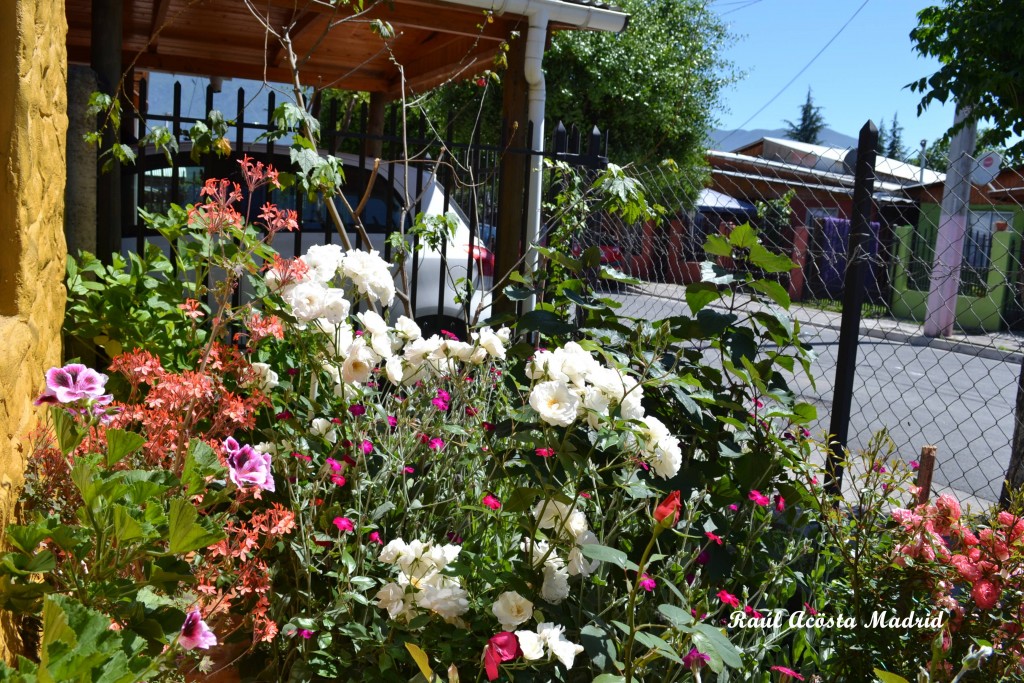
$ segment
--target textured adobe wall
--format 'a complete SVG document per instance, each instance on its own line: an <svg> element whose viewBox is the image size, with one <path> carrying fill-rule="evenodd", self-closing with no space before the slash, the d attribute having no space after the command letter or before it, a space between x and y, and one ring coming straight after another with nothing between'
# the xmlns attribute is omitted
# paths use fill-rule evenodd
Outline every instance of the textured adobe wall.
<svg viewBox="0 0 1024 683"><path fill-rule="evenodd" d="M26 435L34 428L41 414L31 407L31 399L39 392L43 370L60 361L61 347L60 332L65 300L63 281L66 253L63 225L65 170L67 30L63 0L0 0L0 164L0 304L0 530L10 522L22 479L27 451ZM0 656L7 660L20 644L10 619L0 614Z"/></svg>

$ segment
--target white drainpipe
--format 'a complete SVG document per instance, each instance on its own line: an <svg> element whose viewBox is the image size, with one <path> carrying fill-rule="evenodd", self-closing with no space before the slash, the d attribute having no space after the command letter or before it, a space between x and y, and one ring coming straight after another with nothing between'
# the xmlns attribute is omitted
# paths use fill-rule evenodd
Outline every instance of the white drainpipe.
<svg viewBox="0 0 1024 683"><path fill-rule="evenodd" d="M553 0L451 0L456 4L491 10L497 15L508 13L528 16L529 26L525 48L525 78L529 86L528 107L528 120L533 123L533 132L530 144L531 150L541 151L544 143L544 122L546 95L545 79L542 62L549 23L567 24L578 28L621 33L626 28L629 16L623 12L609 9L590 7ZM531 155L530 173L528 187L526 243L527 250L537 241L540 232L543 159L538 155ZM526 260L526 270L530 274L536 270L537 251L529 251ZM536 297L531 296L525 302L525 310L533 310Z"/></svg>

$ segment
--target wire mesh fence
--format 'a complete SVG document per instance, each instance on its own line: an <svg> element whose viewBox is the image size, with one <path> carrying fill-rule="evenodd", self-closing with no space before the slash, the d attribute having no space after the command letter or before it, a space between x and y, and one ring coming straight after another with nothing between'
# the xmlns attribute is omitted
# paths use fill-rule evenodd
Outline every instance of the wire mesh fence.
<svg viewBox="0 0 1024 683"><path fill-rule="evenodd" d="M960 218L942 212L947 174L878 155L875 163L871 213L861 252L865 266L848 443L853 450L865 447L872 433L886 427L905 461L917 460L923 446L934 443L938 449L932 491L950 491L979 507L998 500L1010 460L1018 380L1024 351L1024 279L1021 268L1024 227L1024 176L1019 168L993 170L978 164ZM727 234L733 226L748 221L758 228L762 243L790 256L798 267L781 279L793 302L790 313L801 325L803 340L815 350L814 383L795 375L793 385L800 397L819 406L815 435L826 435L832 414L845 282L848 269L856 151L783 140L765 139L733 152L709 152L710 176L686 179L661 166L633 170L667 214L661 223L624 224L607 218L592 243L608 242L602 256L644 283L616 293L625 314L654 320L687 312L684 285L700 279L701 246L709 234ZM926 320L934 320L940 305L956 311L949 335L926 334ZM929 301L929 293L944 276L956 280L955 294ZM945 240L958 248L944 251L936 269L936 246Z"/></svg>

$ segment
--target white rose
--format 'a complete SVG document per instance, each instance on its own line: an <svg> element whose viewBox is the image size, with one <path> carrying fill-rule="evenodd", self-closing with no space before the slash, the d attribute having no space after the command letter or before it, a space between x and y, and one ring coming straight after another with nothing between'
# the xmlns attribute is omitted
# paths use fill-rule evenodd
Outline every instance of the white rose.
<svg viewBox="0 0 1024 683"><path fill-rule="evenodd" d="M492 606L492 612L500 623L503 630L512 631L515 627L524 623L532 617L533 609L533 603L514 591L506 591L501 594Z"/></svg>
<svg viewBox="0 0 1024 683"><path fill-rule="evenodd" d="M337 439L337 434L333 424L330 420L323 418L314 418L311 423L311 433L315 435L320 436L332 444L336 443Z"/></svg>
<svg viewBox="0 0 1024 683"><path fill-rule="evenodd" d="M530 539L524 539L521 543L521 550L524 552L532 552L531 559L531 566L535 567L539 567L542 563L546 566L550 565L559 568L565 565L563 561L555 551L551 549L547 541L541 540L535 540L531 543Z"/></svg>
<svg viewBox="0 0 1024 683"><path fill-rule="evenodd" d="M553 499L545 499L538 502L535 506L533 512L534 517L538 520L538 529L552 529L560 530L568 519L571 513L571 506L565 504Z"/></svg>
<svg viewBox="0 0 1024 683"><path fill-rule="evenodd" d="M399 317L394 327L399 336L408 341L413 341L422 337L422 333L420 327L416 324L414 320L403 315Z"/></svg>
<svg viewBox="0 0 1024 683"><path fill-rule="evenodd" d="M350 310L350 303L344 296L344 291L336 288L327 288L322 302L321 317L334 326L345 322Z"/></svg>
<svg viewBox="0 0 1024 683"><path fill-rule="evenodd" d="M380 589L375 596L374 600L377 600L377 607L387 610L390 617L394 619L406 611L407 607L405 600L405 589L401 586L393 582L391 582Z"/></svg>
<svg viewBox="0 0 1024 683"><path fill-rule="evenodd" d="M279 382L279 377L277 373L270 368L269 364L260 362L253 362L251 365L251 373L250 378L242 385L247 387L252 386L263 392L267 392L278 386Z"/></svg>
<svg viewBox="0 0 1024 683"><path fill-rule="evenodd" d="M567 570L569 574L573 576L577 575L588 576L594 572L600 564L598 560L589 560L583 553L581 548L585 545L594 544L598 543L598 538L593 532L588 530L579 535L576 539L577 546L569 552Z"/></svg>
<svg viewBox="0 0 1024 683"><path fill-rule="evenodd" d="M300 283L290 288L282 296L290 307L295 318L301 323L312 321L321 316L327 290L322 284L312 281Z"/></svg>
<svg viewBox="0 0 1024 683"><path fill-rule="evenodd" d="M309 275L321 283L327 283L334 277L342 258L342 248L336 244L312 245L300 259L309 267Z"/></svg>
<svg viewBox="0 0 1024 683"><path fill-rule="evenodd" d="M569 386L563 381L546 381L535 386L531 392L529 401L532 408L539 414L541 419L548 424L560 426L570 426L575 420L581 405L580 397L570 391Z"/></svg>
<svg viewBox="0 0 1024 683"><path fill-rule="evenodd" d="M394 282L387 263L381 258L376 250L366 251L353 249L345 254L340 266L342 274L355 284L359 292L368 296L369 300L380 301L388 307L392 304L395 293Z"/></svg>
<svg viewBox="0 0 1024 683"><path fill-rule="evenodd" d="M574 342L568 342L563 348L556 350L555 355L561 355L560 371L567 376L569 381L578 387L584 388L588 374L602 366L592 357L590 353Z"/></svg>
<svg viewBox="0 0 1024 683"><path fill-rule="evenodd" d="M379 359L372 349L368 347L362 337L357 337L347 351L346 357L341 370L342 378L346 384L362 384L369 380L371 374Z"/></svg>
<svg viewBox="0 0 1024 683"><path fill-rule="evenodd" d="M537 628L539 636L546 646L549 652L562 662L567 669L571 669L576 655L583 652L583 647L567 640L564 636L564 627L547 622L542 622Z"/></svg>
<svg viewBox="0 0 1024 683"><path fill-rule="evenodd" d="M397 538L388 542L381 550L379 556L380 561L391 564L394 564L401 556L407 552L407 545L402 538Z"/></svg>
<svg viewBox="0 0 1024 683"><path fill-rule="evenodd" d="M527 377L533 380L555 380L568 381L568 377L561 371L561 364L563 359L563 355L550 352L542 349L537 351L532 359L527 363L526 370Z"/></svg>
<svg viewBox="0 0 1024 683"><path fill-rule="evenodd" d="M465 590L457 586L447 586L443 587L428 587L416 594L416 602L418 606L432 611L449 620L464 614L469 610L468 595Z"/></svg>
<svg viewBox="0 0 1024 683"><path fill-rule="evenodd" d="M541 597L546 601L553 604L558 604L569 595L568 574L565 569L555 567L549 564L544 567L544 577L541 589Z"/></svg>
<svg viewBox="0 0 1024 683"><path fill-rule="evenodd" d="M440 348L444 341L437 334L430 337L417 339L412 341L406 345L403 351L403 355L408 362L414 367L418 367L424 363L428 357L434 353Z"/></svg>
<svg viewBox="0 0 1024 683"><path fill-rule="evenodd" d="M524 659L532 661L545 658L544 646L544 642L537 633L530 631L516 631L514 634L518 640L519 646L522 651Z"/></svg>
<svg viewBox="0 0 1024 683"><path fill-rule="evenodd" d="M465 342L454 340L447 340L444 344L444 351L447 356L453 358L463 361L469 361L472 355L474 350L473 346Z"/></svg>
<svg viewBox="0 0 1024 683"><path fill-rule="evenodd" d="M579 510L575 510L569 514L566 521L565 528L571 538L576 539L588 531L589 527L585 513Z"/></svg>
<svg viewBox="0 0 1024 683"><path fill-rule="evenodd" d="M488 355L495 359L506 359L505 339L503 339L489 327L484 327L475 336L480 347L484 349Z"/></svg>
<svg viewBox="0 0 1024 683"><path fill-rule="evenodd" d="M606 394L595 387L589 386L584 389L583 396L583 406L587 412L587 419L590 426L596 429L599 426L600 418L608 415L610 404L609 398Z"/></svg>

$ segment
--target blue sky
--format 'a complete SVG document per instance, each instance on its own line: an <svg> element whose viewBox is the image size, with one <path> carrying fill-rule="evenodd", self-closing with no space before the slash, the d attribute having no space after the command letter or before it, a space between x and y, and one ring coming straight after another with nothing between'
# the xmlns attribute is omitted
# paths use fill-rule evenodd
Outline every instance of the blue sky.
<svg viewBox="0 0 1024 683"><path fill-rule="evenodd" d="M809 88L829 128L854 137L869 118L877 124L883 119L888 130L895 112L903 129L902 138L907 148L918 148L921 138L935 139L953 123L954 105L932 106L919 118L915 109L920 97L904 88L907 83L936 71L939 62L922 58L914 51L908 33L917 25L916 12L929 5L939 4L939 0L870 0L856 13L865 0L714 0L709 7L727 23L736 37L723 55L747 76L725 92L724 101L730 111L720 114L720 129L785 127L784 120L796 120ZM809 62L810 66L771 104L754 116ZM852 16L850 23L817 59L812 59Z"/></svg>

